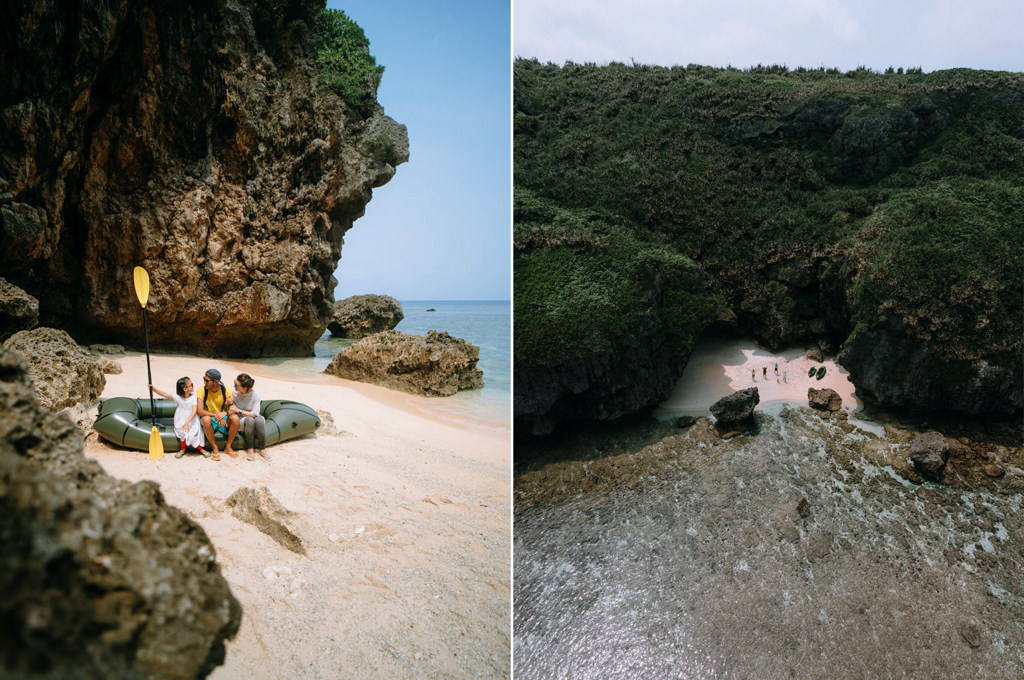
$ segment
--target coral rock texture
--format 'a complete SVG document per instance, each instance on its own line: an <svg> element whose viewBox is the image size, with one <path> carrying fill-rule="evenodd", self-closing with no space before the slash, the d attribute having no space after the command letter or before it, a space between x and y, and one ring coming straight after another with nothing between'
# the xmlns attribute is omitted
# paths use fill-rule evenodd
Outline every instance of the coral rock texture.
<svg viewBox="0 0 1024 680"><path fill-rule="evenodd" d="M64 415L49 413L36 404L28 378L28 367L18 354L0 348L0 622L0 676L15 678L203 678L225 659L224 639L233 638L239 627L242 610L219 571L213 546L202 529L178 509L166 505L158 486L150 480L132 484L106 476L99 464L83 456L83 435Z"/></svg>
<svg viewBox="0 0 1024 680"><path fill-rule="evenodd" d="M37 0L3 5L0 16L13 38L0 46L0 168L0 269L10 281L41 300L40 323L72 330L76 336L143 346L141 311L132 286L132 267L146 266L152 280L147 314L151 347L227 356L308 355L332 317L334 277L345 233L362 214L374 188L389 182L397 165L408 160L408 133L374 103L357 109L320 87L310 34L295 27L268 35L257 30L253 7L233 0L197 3L83 1L67 12L61 3Z"/></svg>
<svg viewBox="0 0 1024 680"><path fill-rule="evenodd" d="M759 402L759 392L757 386L737 391L719 400L708 408L716 418L716 424L719 428L733 426L744 423L752 416L755 407Z"/></svg>
<svg viewBox="0 0 1024 680"><path fill-rule="evenodd" d="M16 333L3 344L4 348L18 352L27 360L30 379L35 388L36 398L42 407L55 411L78 405L92 405L98 399L106 384L103 366L100 359L75 343L65 331L46 327Z"/></svg>
<svg viewBox="0 0 1024 680"><path fill-rule="evenodd" d="M428 396L450 396L462 389L469 389L483 386L482 371L476 367L480 348L460 338L454 338L445 332L429 331L426 335L414 336L392 330L382 332L361 340L336 355L324 372L346 379L365 382L411 393Z"/></svg>
<svg viewBox="0 0 1024 680"><path fill-rule="evenodd" d="M381 331L394 329L404 317L402 307L398 300L386 295L359 295L335 302L333 321L328 325L328 329L333 336L343 338L360 339Z"/></svg>
<svg viewBox="0 0 1024 680"><path fill-rule="evenodd" d="M842 406L842 398L835 390L828 388L822 389L808 388L808 394L809 406L814 409L824 411L838 411Z"/></svg>
<svg viewBox="0 0 1024 680"><path fill-rule="evenodd" d="M18 331L32 329L38 324L39 305L38 300L0 277L0 341L5 340Z"/></svg>

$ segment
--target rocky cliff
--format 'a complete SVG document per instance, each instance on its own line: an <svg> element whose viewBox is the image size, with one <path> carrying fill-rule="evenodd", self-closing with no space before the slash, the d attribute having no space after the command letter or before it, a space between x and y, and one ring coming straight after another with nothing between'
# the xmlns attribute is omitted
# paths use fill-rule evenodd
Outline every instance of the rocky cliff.
<svg viewBox="0 0 1024 680"><path fill-rule="evenodd" d="M658 244L637 240L600 216L560 210L529 196L517 197L516 254L514 287L516 322L514 389L514 421L518 434L549 435L558 423L571 420L611 419L652 407L667 397L681 375L700 332L723 313L724 302L710 290L708 279L692 261ZM578 220L587 222L590 231L583 233L561 228Z"/></svg>
<svg viewBox="0 0 1024 680"><path fill-rule="evenodd" d="M520 59L514 65L516 408L521 394L557 390L564 374L585 374L598 354L611 366L630 358L619 326L588 322L608 309L602 291L614 290L619 319L649 315L651 330L636 325L642 339L664 332L664 324L637 291L649 286L621 253L604 258L587 277L555 277L535 263L562 258L565 271L587 266L589 252L606 247L611 228L690 259L708 279L707 302L720 295L727 309L717 315L715 329L774 348L804 344L842 353L839 357L864 399L888 408L1002 414L1019 413L1024 403L1021 366L1024 349L1024 262L1020 248L1024 173L1024 74L957 69L935 73L766 67L750 69L567 64L562 67ZM629 371L589 394L591 417L606 418L642 409L658 398L659 386L640 370ZM652 365L684 365L689 351L681 344L655 350ZM589 329L567 347L562 312L570 307ZM660 302L679 310L687 304ZM634 390L643 398L621 398Z"/></svg>
<svg viewBox="0 0 1024 680"><path fill-rule="evenodd" d="M132 290L132 267L142 265L150 272L149 329L151 347L196 353L246 356L308 353L331 319L335 271L345 235L371 198L371 190L391 180L397 165L408 160L407 130L383 114L374 97L355 106L321 85L313 29L317 4L295 0L274 5L276 20L268 23L267 2L254 1L176 2L158 0L66 3L26 0L3 5L0 15L4 33L0 55L0 268L7 280L40 300L39 324L66 328L81 341L110 340L141 346L141 314Z"/></svg>

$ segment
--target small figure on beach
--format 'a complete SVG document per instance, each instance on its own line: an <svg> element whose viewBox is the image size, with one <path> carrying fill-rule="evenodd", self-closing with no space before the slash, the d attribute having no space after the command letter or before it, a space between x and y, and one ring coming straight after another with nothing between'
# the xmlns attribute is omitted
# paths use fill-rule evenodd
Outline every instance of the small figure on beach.
<svg viewBox="0 0 1024 680"><path fill-rule="evenodd" d="M763 366L763 376L766 380L767 376L767 366Z"/></svg>
<svg viewBox="0 0 1024 680"><path fill-rule="evenodd" d="M223 385L220 372L216 369L208 369L204 375L202 386L196 392L199 416L201 417L202 427L212 452L212 460L220 461L220 452L214 437L216 431L226 436L227 441L224 453L233 456L237 455L231 447L240 425L238 412L231 412L234 397L232 391Z"/></svg>
<svg viewBox="0 0 1024 680"><path fill-rule="evenodd" d="M751 369L751 371L752 381L756 382L756 369Z"/></svg>
<svg viewBox="0 0 1024 680"><path fill-rule="evenodd" d="M234 403L230 409L232 413L236 413L241 420L240 427L245 441L247 461L255 461L254 448L258 450L260 457L269 462L270 458L265 449L265 417L260 414L261 404L260 396L253 388L255 380L247 373L240 373L234 381Z"/></svg>
<svg viewBox="0 0 1024 680"><path fill-rule="evenodd" d="M777 361L775 364L774 371L777 377L779 374L779 367Z"/></svg>
<svg viewBox="0 0 1024 680"><path fill-rule="evenodd" d="M197 416L197 400L191 379L187 377L182 377L176 382L176 394L166 393L152 385L148 385L155 393L166 399L172 399L176 405L173 422L175 434L180 441L180 448L174 457L179 459L184 455L188 446L195 448L203 457L208 457L203 448L203 438L200 420Z"/></svg>
<svg viewBox="0 0 1024 680"><path fill-rule="evenodd" d="M783 381L784 383L788 383L787 377L788 375L788 371L783 371Z"/></svg>

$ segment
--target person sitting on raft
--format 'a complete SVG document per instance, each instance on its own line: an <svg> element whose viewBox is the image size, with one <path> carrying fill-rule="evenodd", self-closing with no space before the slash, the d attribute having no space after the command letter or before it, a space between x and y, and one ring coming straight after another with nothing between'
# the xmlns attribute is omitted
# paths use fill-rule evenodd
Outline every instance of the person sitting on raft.
<svg viewBox="0 0 1024 680"><path fill-rule="evenodd" d="M232 449L232 444L239 429L240 422L238 412L230 412L233 405L233 392L221 383L221 375L218 369L209 369L203 376L204 385L198 388L196 392L199 413L207 441L210 445L214 462L220 460L219 449L214 437L215 432L224 435L227 441L224 453L233 456L238 455Z"/></svg>
<svg viewBox="0 0 1024 680"><path fill-rule="evenodd" d="M241 427L247 451L246 461L255 461L254 446L263 460L271 461L265 449L265 417L260 415L261 401L259 394L253 388L255 380L247 373L240 373L234 381L234 404L231 408L232 412L238 414L241 419Z"/></svg>
<svg viewBox="0 0 1024 680"><path fill-rule="evenodd" d="M186 376L179 379L176 384L176 394L166 393L150 384L149 387L157 394L166 399L172 399L176 405L173 422L175 434L180 442L180 450L174 456L179 459L185 454L187 445L192 447L205 457L209 457L203 449L203 437L199 419L197 415L197 400L191 379Z"/></svg>

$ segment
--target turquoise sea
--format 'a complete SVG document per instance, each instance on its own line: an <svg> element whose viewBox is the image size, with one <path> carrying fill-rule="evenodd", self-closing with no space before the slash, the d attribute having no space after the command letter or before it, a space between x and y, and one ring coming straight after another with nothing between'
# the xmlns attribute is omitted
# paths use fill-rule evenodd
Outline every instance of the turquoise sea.
<svg viewBox="0 0 1024 680"><path fill-rule="evenodd" d="M483 372L484 388L460 391L456 395L429 399L432 405L455 417L462 417L505 428L510 427L511 419L511 303L507 301L447 301L439 300L411 301L401 300L404 318L395 329L413 335L425 334L429 330L448 332L451 336L464 339L480 348L480 358L477 365ZM326 332L314 346L315 357L255 360L275 365L275 370L299 378L320 375L336 354L357 341L334 338Z"/></svg>

